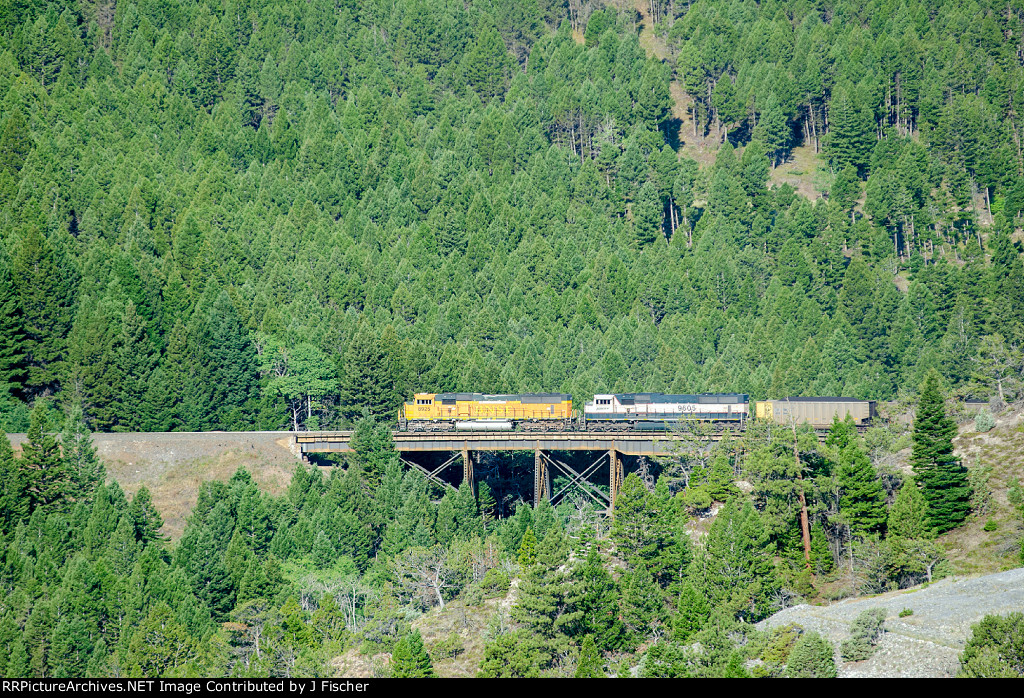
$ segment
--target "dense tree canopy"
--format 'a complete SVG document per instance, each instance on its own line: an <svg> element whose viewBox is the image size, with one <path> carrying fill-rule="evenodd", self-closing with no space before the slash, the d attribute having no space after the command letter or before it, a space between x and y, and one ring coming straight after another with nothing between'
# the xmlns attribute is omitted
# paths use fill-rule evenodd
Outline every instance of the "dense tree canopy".
<svg viewBox="0 0 1024 698"><path fill-rule="evenodd" d="M1024 264L1011 234L1024 204L1016 106L1024 83L1010 36L1021 35L1021 12L1001 3L940 3L928 14L916 3L652 3L673 56L666 63L643 54L629 12L528 1L458 5L437 0L362 3L188 2L172 8L145 0L109 6L20 3L2 10L0 54L0 324L0 402L11 428L28 429L26 405L49 394L81 403L91 429L321 428L370 416L391 419L396 405L416 390L567 391L580 400L602 390L739 391L758 397L831 393L883 400L916 387L930 368L977 396L1017 390L1002 379L1024 341ZM830 197L810 202L786 186L767 186L770 170L800 144L818 149L839 177ZM696 134L721 133L717 159L702 168L676 150L688 136L673 119L671 80L691 96Z"/></svg>

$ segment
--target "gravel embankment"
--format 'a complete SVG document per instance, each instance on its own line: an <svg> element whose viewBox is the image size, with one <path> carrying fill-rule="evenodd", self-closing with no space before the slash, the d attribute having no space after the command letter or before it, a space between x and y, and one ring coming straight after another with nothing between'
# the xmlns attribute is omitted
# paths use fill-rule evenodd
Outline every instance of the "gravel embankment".
<svg viewBox="0 0 1024 698"><path fill-rule="evenodd" d="M93 433L92 438L98 454L106 465L107 472L130 496L144 484L151 492L154 504L164 520L164 533L174 539L180 537L203 482L214 480L227 481L240 467L248 470L257 484L265 491L275 494L283 492L300 460L292 432L171 432L167 433ZM25 439L25 434L8 434L11 444L18 452Z"/></svg>
<svg viewBox="0 0 1024 698"><path fill-rule="evenodd" d="M892 592L874 597L849 600L823 607L802 605L783 610L758 625L762 629L796 623L808 630L818 631L833 642L837 650L836 659L840 677L951 677L959 668L959 655L971 634L971 626L988 614L1002 615L1024 609L1024 567L995 574L966 579L947 578L921 589ZM843 664L838 653L839 642L849 637L852 622L861 611L878 607L887 609L889 614L876 656L863 662ZM914 614L901 618L897 615L904 609L911 609Z"/></svg>

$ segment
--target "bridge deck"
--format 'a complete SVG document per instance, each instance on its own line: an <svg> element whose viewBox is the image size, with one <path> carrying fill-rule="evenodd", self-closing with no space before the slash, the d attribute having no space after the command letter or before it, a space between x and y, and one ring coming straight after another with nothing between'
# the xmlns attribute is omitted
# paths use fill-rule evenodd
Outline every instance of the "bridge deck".
<svg viewBox="0 0 1024 698"><path fill-rule="evenodd" d="M429 452L469 450L478 451L589 451L614 450L627 455L667 456L677 453L681 444L678 436L670 432L520 432L497 431L493 432L393 432L395 449L400 452ZM350 452L351 431L331 432L298 432L295 441L303 453L332 452ZM717 432L708 437L713 440L721 440L722 434Z"/></svg>

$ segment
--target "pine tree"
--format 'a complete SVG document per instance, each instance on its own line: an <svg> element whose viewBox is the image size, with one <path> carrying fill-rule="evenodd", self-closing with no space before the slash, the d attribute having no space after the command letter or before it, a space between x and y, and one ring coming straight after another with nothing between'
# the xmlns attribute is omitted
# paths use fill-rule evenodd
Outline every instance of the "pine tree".
<svg viewBox="0 0 1024 698"><path fill-rule="evenodd" d="M336 559L337 555L335 548L328 535L322 530L317 532L312 551L312 557L318 569L327 569L333 564Z"/></svg>
<svg viewBox="0 0 1024 698"><path fill-rule="evenodd" d="M162 519L152 502L152 498L148 489L143 485L134 496L128 512L135 530L136 539L142 547L163 541L165 537L160 533L160 529L163 525Z"/></svg>
<svg viewBox="0 0 1024 698"><path fill-rule="evenodd" d="M769 155L773 170L783 158L784 153L789 147L792 133L785 114L778 102L774 94L769 94L753 132L753 138L763 143Z"/></svg>
<svg viewBox="0 0 1024 698"><path fill-rule="evenodd" d="M202 378L209 395L204 427L212 429L225 429L252 428L252 422L258 390L256 354L247 332L241 323L233 302L225 290L217 296L206 323L201 344L201 355L203 359Z"/></svg>
<svg viewBox="0 0 1024 698"><path fill-rule="evenodd" d="M536 563L526 570L520 588L520 595L512 614L515 619L522 623L534 633L548 641L554 641L559 638L565 639L561 629L561 618L566 610L564 601L568 585L568 574L563 568L566 557L560 532L556 530L549 533L538 546Z"/></svg>
<svg viewBox="0 0 1024 698"><path fill-rule="evenodd" d="M15 109L6 120L0 133L0 172L7 172L12 176L17 177L33 147L33 143L28 126L20 109Z"/></svg>
<svg viewBox="0 0 1024 698"><path fill-rule="evenodd" d="M926 538L930 532L927 514L927 505L920 489L913 479L907 479L902 485L888 514L888 521L887 528L889 536L898 536L910 539Z"/></svg>
<svg viewBox="0 0 1024 698"><path fill-rule="evenodd" d="M620 611L623 624L628 632L629 642L634 647L649 639L655 629L662 625L663 603L661 591L650 573L644 567L627 572L620 581L622 592L620 602Z"/></svg>
<svg viewBox="0 0 1024 698"><path fill-rule="evenodd" d="M31 392L53 388L62 372L66 354L66 340L72 325L78 281L78 270L67 258L60 247L55 248L35 227L30 227L24 234L16 251L12 256L11 273L19 294L21 308L24 314L25 350L28 367L26 385Z"/></svg>
<svg viewBox="0 0 1024 698"><path fill-rule="evenodd" d="M749 622L760 620L768 615L774 594L781 587L772 558L772 545L759 514L749 502L740 507L735 500L726 504L715 519L706 538L705 548L694 562L703 589L712 605Z"/></svg>
<svg viewBox="0 0 1024 698"><path fill-rule="evenodd" d="M642 248L656 241L662 234L663 205L656 187L649 181L641 186L633 206L633 223L638 248Z"/></svg>
<svg viewBox="0 0 1024 698"><path fill-rule="evenodd" d="M146 617L132 636L127 648L126 662L130 676L140 677L161 676L195 658L197 652L196 641L184 626L175 619L172 609L163 602L158 602L149 612Z"/></svg>
<svg viewBox="0 0 1024 698"><path fill-rule="evenodd" d="M463 71L467 85L479 94L482 101L487 102L504 93L508 85L513 62L499 34L490 22L486 22L482 26L474 45L465 55Z"/></svg>
<svg viewBox="0 0 1024 698"><path fill-rule="evenodd" d="M8 535L12 533L19 522L25 518L29 511L29 501L25 494L26 486L24 475L16 463L10 442L5 433L0 432L0 535Z"/></svg>
<svg viewBox="0 0 1024 698"><path fill-rule="evenodd" d="M835 678L837 674L834 656L834 646L817 632L804 633L797 642L789 656L787 663L787 676L791 678Z"/></svg>
<svg viewBox="0 0 1024 698"><path fill-rule="evenodd" d="M433 668L431 659L424 646L422 638L418 630L402 638L396 645L392 653L391 676L395 678L433 678L437 676Z"/></svg>
<svg viewBox="0 0 1024 698"><path fill-rule="evenodd" d="M76 501L91 501L94 491L107 479L104 464L100 459L93 444L90 432L86 426L81 406L76 404L71 408L61 440L65 463L74 484L71 494Z"/></svg>
<svg viewBox="0 0 1024 698"><path fill-rule="evenodd" d="M953 452L952 438L956 435L956 424L946 415L944 401L939 388L940 376L933 370L928 374L921 390L914 424L911 463L917 483L927 503L929 526L941 534L961 524L970 512L970 490L967 472Z"/></svg>
<svg viewBox="0 0 1024 698"><path fill-rule="evenodd" d="M353 338L344 354L341 384L341 398L346 417L354 422L365 416L388 422L392 420L401 400L396 400L394 389L397 379L388 349L383 344L380 337L369 322L360 320Z"/></svg>
<svg viewBox="0 0 1024 698"><path fill-rule="evenodd" d="M25 349L24 320L10 268L10 262L4 246L0 245L0 390L6 389L12 394L21 388L25 373Z"/></svg>
<svg viewBox="0 0 1024 698"><path fill-rule="evenodd" d="M867 109L859 109L848 96L846 92L840 90L833 98L830 106L829 131L829 149L833 167L839 172L850 166L855 167L859 174L864 174L870 155L873 138L874 125Z"/></svg>
<svg viewBox="0 0 1024 698"><path fill-rule="evenodd" d="M839 508L847 519L852 534L861 536L880 531L885 522L886 514L883 488L867 455L854 444L849 444L840 453L840 463L837 473L837 481L841 490Z"/></svg>
<svg viewBox="0 0 1024 698"><path fill-rule="evenodd" d="M662 551L668 542L665 518L667 512L659 512L643 481L634 473L630 473L625 479L616 500L611 536L616 545L616 552L632 568L649 565Z"/></svg>
<svg viewBox="0 0 1024 698"><path fill-rule="evenodd" d="M574 678L604 678L605 674L602 670L602 661L596 644L592 636L588 635L584 638L580 651L580 656Z"/></svg>
<svg viewBox="0 0 1024 698"><path fill-rule="evenodd" d="M531 526L523 536L517 552L517 560L520 565L524 567L530 567L537 561L537 542Z"/></svg>
<svg viewBox="0 0 1024 698"><path fill-rule="evenodd" d="M704 628L710 616L712 609L706 597L688 578L682 585L677 604L676 613L672 620L673 638L680 642L686 642Z"/></svg>
<svg viewBox="0 0 1024 698"><path fill-rule="evenodd" d="M60 508L71 492L72 480L67 471L58 441L49 431L51 427L44 408L41 403L33 410L31 423L19 462L19 466L25 478L32 508Z"/></svg>
<svg viewBox="0 0 1024 698"><path fill-rule="evenodd" d="M609 572L605 569L600 556L592 547L586 557L571 567L565 600L567 611L559 620L559 626L566 635L573 637L584 636L603 650L610 651L621 648L624 638L624 628L615 610L618 604L618 596L615 583Z"/></svg>

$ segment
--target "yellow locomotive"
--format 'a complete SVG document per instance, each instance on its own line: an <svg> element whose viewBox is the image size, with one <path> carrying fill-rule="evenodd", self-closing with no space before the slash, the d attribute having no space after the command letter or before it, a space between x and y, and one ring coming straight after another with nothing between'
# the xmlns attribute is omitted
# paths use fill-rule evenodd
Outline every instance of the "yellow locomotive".
<svg viewBox="0 0 1024 698"><path fill-rule="evenodd" d="M413 431L444 431L457 430L480 431L494 430L501 431L513 430L548 431L571 428L573 421L572 400L570 395L559 393L492 395L477 393L416 393L412 401L404 403L399 412L399 429Z"/></svg>

